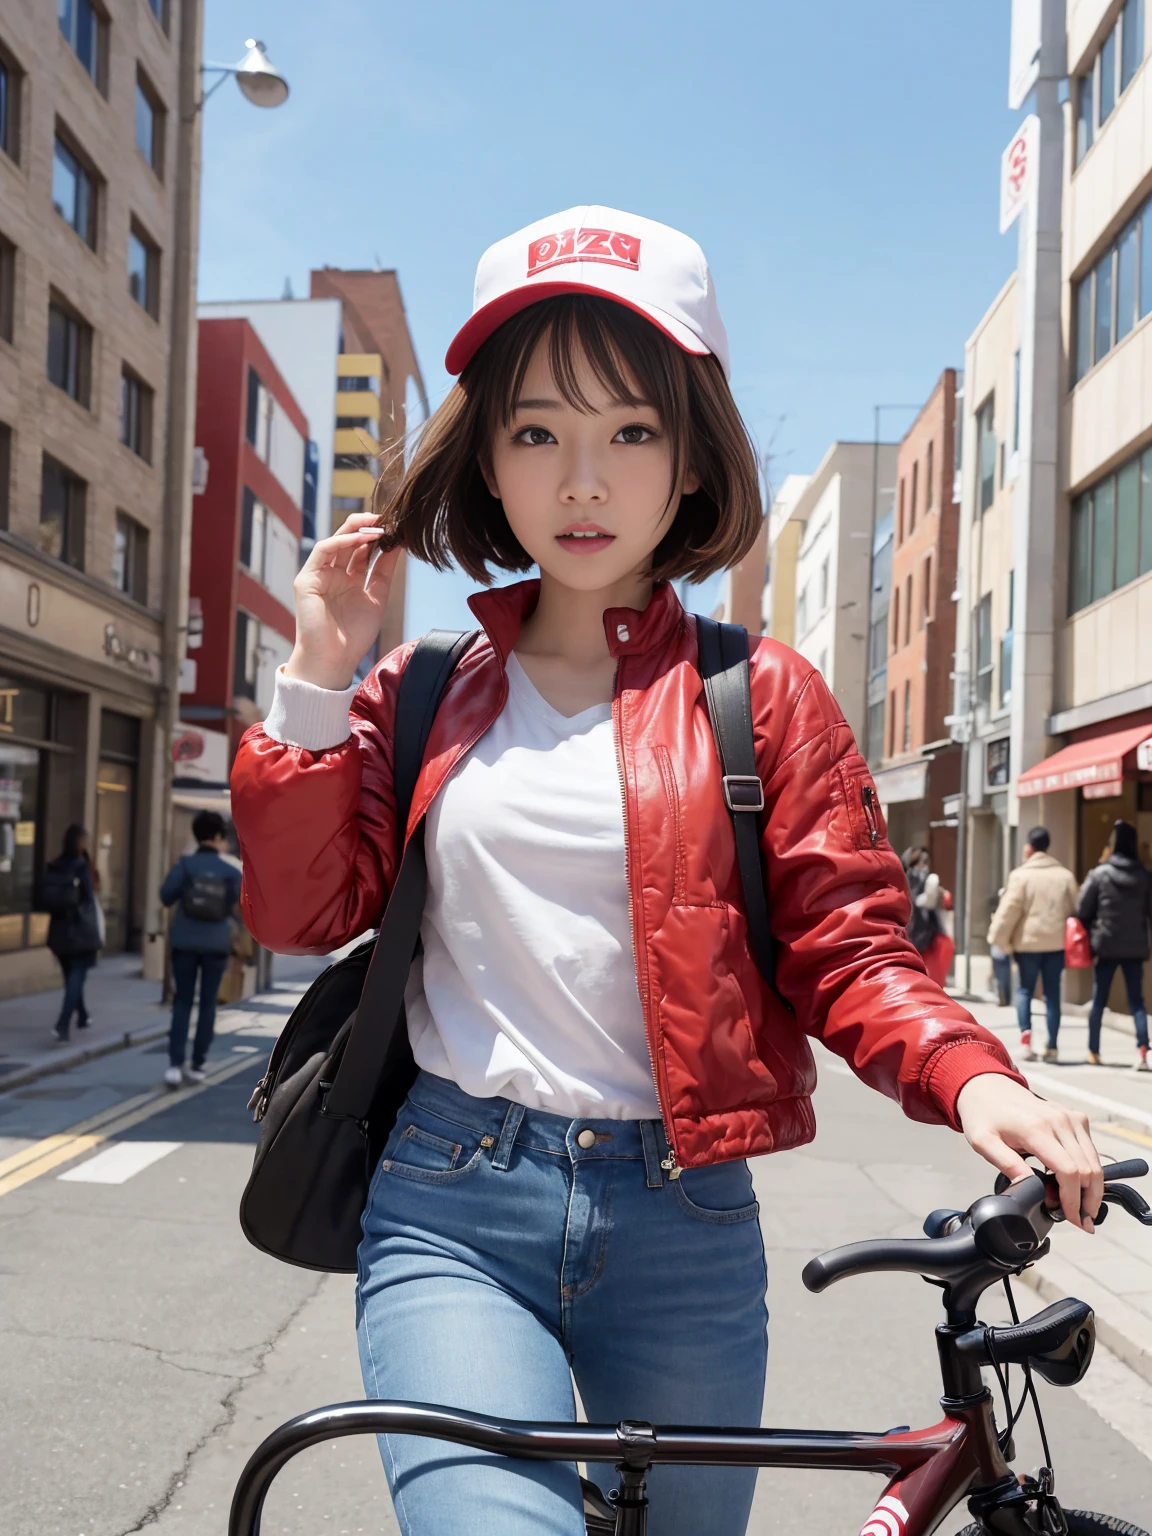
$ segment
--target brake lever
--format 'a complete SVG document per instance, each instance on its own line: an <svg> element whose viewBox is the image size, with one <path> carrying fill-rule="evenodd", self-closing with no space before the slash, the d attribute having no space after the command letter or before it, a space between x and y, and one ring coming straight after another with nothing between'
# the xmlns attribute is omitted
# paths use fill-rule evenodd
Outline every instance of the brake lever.
<svg viewBox="0 0 1152 1536"><path fill-rule="evenodd" d="M1152 1208L1139 1192L1124 1184L1106 1184L1103 1197L1105 1202L1117 1205L1143 1225L1152 1227ZM1100 1214L1103 1214L1103 1206Z"/></svg>

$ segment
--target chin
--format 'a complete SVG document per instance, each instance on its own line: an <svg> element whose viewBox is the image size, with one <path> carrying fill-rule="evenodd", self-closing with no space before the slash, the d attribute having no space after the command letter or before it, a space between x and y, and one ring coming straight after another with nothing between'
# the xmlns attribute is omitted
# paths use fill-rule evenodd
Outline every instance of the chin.
<svg viewBox="0 0 1152 1536"><path fill-rule="evenodd" d="M577 591L595 591L608 588L636 574L636 564L608 558L612 551L606 551L602 554L561 556L537 561L540 570L561 585Z"/></svg>

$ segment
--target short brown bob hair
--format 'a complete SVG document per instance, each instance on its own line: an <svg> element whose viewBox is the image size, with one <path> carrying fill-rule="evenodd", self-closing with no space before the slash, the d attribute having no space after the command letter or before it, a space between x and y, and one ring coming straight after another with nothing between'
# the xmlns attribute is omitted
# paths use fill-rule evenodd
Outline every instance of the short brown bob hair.
<svg viewBox="0 0 1152 1536"><path fill-rule="evenodd" d="M493 433L510 422L529 362L539 342L546 341L551 374L563 398L578 410L592 410L578 386L577 363L583 357L614 400L630 405L646 401L656 409L673 449L672 488L689 469L699 479L699 490L681 497L676 518L653 554L651 574L658 579L685 577L698 581L737 562L753 545L762 516L756 457L717 358L687 353L642 316L619 303L593 295L564 295L538 301L507 320L484 342L420 434L413 457L399 484L385 472L377 484L372 502L388 547L401 546L439 570L455 563L481 584L491 582L488 564L510 571L527 571L534 563L512 532L500 501L489 492L480 466L488 461Z"/></svg>

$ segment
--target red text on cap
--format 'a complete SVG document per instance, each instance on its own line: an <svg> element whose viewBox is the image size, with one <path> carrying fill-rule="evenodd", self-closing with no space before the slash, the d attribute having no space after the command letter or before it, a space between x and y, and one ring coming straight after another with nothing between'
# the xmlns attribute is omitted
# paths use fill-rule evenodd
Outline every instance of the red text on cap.
<svg viewBox="0 0 1152 1536"><path fill-rule="evenodd" d="M531 276L541 271L567 263L583 261L610 264L634 271L639 269L641 240L636 236L613 230L593 228L569 229L541 236L529 243L527 275Z"/></svg>

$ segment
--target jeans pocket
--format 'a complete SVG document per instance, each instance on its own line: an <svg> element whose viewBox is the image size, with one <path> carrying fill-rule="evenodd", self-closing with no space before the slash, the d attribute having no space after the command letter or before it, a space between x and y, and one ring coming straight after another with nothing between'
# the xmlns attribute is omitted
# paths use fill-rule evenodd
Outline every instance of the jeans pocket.
<svg viewBox="0 0 1152 1536"><path fill-rule="evenodd" d="M739 1160L705 1167L684 1170L672 1185L681 1208L694 1219L719 1224L731 1224L755 1220L759 1214L759 1205L754 1196L750 1171L745 1161Z"/></svg>
<svg viewBox="0 0 1152 1536"><path fill-rule="evenodd" d="M444 1136L419 1123L406 1106L390 1138L379 1167L382 1173L426 1183L450 1183L465 1177L479 1166L485 1150L492 1145L493 1138L460 1126L437 1121L438 1128L452 1132Z"/></svg>

